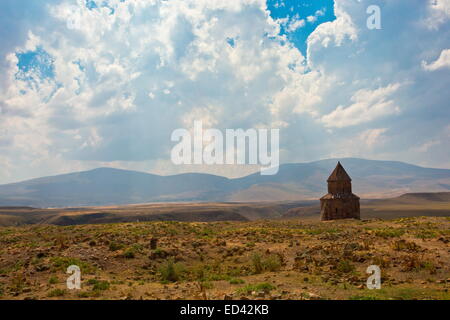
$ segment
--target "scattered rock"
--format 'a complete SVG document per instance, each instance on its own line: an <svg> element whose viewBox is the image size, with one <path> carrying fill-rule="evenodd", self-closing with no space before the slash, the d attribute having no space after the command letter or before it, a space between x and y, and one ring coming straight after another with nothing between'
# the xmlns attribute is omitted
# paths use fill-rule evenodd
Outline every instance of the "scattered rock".
<svg viewBox="0 0 450 320"><path fill-rule="evenodd" d="M46 271L50 269L49 266L45 265L37 265L36 264L35 269L37 272L41 272Z"/></svg>
<svg viewBox="0 0 450 320"><path fill-rule="evenodd" d="M157 247L158 239L156 238L152 238L150 241L150 249L153 250L157 249Z"/></svg>
<svg viewBox="0 0 450 320"><path fill-rule="evenodd" d="M311 300L320 300L321 298L320 296L314 293L308 293L310 301Z"/></svg>

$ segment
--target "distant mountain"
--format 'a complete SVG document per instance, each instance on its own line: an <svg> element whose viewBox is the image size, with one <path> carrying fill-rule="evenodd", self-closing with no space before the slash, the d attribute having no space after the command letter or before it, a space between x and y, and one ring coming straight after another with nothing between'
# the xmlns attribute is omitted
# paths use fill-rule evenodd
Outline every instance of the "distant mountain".
<svg viewBox="0 0 450 320"><path fill-rule="evenodd" d="M217 176L205 174L184 174L173 176L162 176L133 171L108 168L99 168L93 170L40 178L12 184L0 185L0 206L22 205L38 207L63 207L139 203L153 201L175 201L206 200L213 197L218 193L223 194L229 186L229 179Z"/></svg>
<svg viewBox="0 0 450 320"><path fill-rule="evenodd" d="M66 207L81 206L93 206L168 201L275 201L316 199L326 192L326 180L339 159L353 180L353 189L355 193L364 198L391 197L410 192L437 192L450 190L450 169L441 169L425 168L400 162L346 158L322 160L308 163L282 164L277 175L263 177L259 172L245 177L233 179L207 174L194 173L169 176L163 176L134 171L104 168L87 171L40 178L12 184L0 185L0 206Z"/></svg>
<svg viewBox="0 0 450 320"><path fill-rule="evenodd" d="M450 191L450 169L442 169L425 168L401 162L370 160L350 158L342 159L328 159L308 163L288 164L281 165L277 176L262 176L258 173L232 180L242 188L231 194L228 199L236 201L257 200L293 200L317 198L325 193L327 188L326 181L339 160L352 178L353 192L365 198L382 198L391 197L411 192L429 192Z"/></svg>

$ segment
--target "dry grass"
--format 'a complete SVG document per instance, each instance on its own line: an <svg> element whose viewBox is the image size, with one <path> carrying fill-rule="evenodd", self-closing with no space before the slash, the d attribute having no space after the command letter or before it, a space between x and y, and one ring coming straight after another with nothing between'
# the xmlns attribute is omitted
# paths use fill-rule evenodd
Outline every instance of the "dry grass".
<svg viewBox="0 0 450 320"><path fill-rule="evenodd" d="M450 218L425 217L421 218L406 218L388 221L377 220L318 222L294 219L272 221L196 223L192 222L143 222L59 227L42 225L0 228L0 299L221 299L225 298L276 299L450 299ZM382 290L367 290L365 284L367 279L366 268L372 264L378 264L382 270ZM68 275L64 271L71 264L77 264L82 270L82 290L68 290L65 285ZM151 250L150 243L152 238L158 239L157 248Z"/></svg>

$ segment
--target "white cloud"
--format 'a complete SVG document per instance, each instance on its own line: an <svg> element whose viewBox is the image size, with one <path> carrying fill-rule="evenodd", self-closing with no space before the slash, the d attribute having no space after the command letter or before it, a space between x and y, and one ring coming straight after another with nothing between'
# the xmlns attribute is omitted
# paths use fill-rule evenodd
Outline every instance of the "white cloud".
<svg viewBox="0 0 450 320"><path fill-rule="evenodd" d="M286 29L290 32L293 32L300 28L304 27L305 25L306 24L304 19L295 19L290 22L288 28Z"/></svg>
<svg viewBox="0 0 450 320"><path fill-rule="evenodd" d="M28 177L38 171L43 175L51 173L58 167L84 167L83 163L123 161L148 161L166 158L171 145L170 132L194 117L226 127L252 127L256 119L258 124L271 124L269 99L302 69L303 56L293 45L280 45L284 37L278 36L280 26L266 14L264 0L216 1L191 0L159 1L130 0L124 1L108 1L108 6L114 8L114 14L106 7L89 10L82 0L77 8L71 1L63 1L49 8L51 14L60 24L44 30L37 28L30 32L27 41L17 48L11 48L7 70L8 84L0 89L0 102L2 113L0 124L8 133L8 146L3 147L2 153L6 159L14 159L12 169L17 179ZM27 82L16 79L15 75L18 71L16 52L33 50L42 47L54 60L55 77L41 82L31 91ZM227 37L235 39L236 45L232 48L226 41ZM205 110L211 110L207 116Z"/></svg>
<svg viewBox="0 0 450 320"><path fill-rule="evenodd" d="M348 139L341 140L336 142L338 147L330 152L327 156L331 158L346 157L358 157L374 159L383 159L385 155L379 151L390 140L387 134L389 130L386 128L376 128L364 130L353 135Z"/></svg>
<svg viewBox="0 0 450 320"><path fill-rule="evenodd" d="M346 154L367 157L383 156L413 161L424 161L412 148L419 143L414 138L420 128L424 139L421 144L431 141L448 121L448 75L442 72L422 72L448 67L449 36L445 24L448 20L448 1L418 2L411 8L409 0L386 2L382 10L383 30L367 30L365 10L371 1L335 1L335 21L320 24L307 40L307 60L279 31L282 24L298 31L306 21L298 18L273 21L263 0L126 0L109 0L108 5L114 8L114 15L108 7L90 10L84 7L73 8L74 1L60 0L49 7L52 15L39 18L52 23L27 25L25 36L6 49L0 46L0 53L7 53L7 60L0 61L0 168L0 183L32 177L108 165L164 173L175 172L179 169L165 165L171 145L170 134L174 128L191 126L194 120L203 120L205 125L223 128L249 128L259 126L281 127L282 162L313 160L338 152L342 141L351 141L352 145L342 146ZM44 80L29 87L29 83L16 79L18 59L14 52L32 50L41 47L54 59L55 78ZM440 149L436 163L448 162L448 152ZM67 22L75 17L79 23L74 29L67 28ZM401 106L402 117L388 117L399 113ZM313 17L320 17L324 11L317 11ZM215 168L226 175L227 168ZM211 170L197 167L191 170Z"/></svg>
<svg viewBox="0 0 450 320"><path fill-rule="evenodd" d="M344 10L342 1L336 1L334 8L336 20L319 25L313 33L309 37L307 41L308 43L308 52L307 56L309 57L316 48L317 46L328 47L328 46L332 40L336 46L340 46L346 37L353 41L357 39L357 30L349 14Z"/></svg>
<svg viewBox="0 0 450 320"><path fill-rule="evenodd" d="M314 23L319 19L317 18L325 15L325 8L324 8L320 10L318 10L314 13L316 14L307 17L307 21L310 23Z"/></svg>
<svg viewBox="0 0 450 320"><path fill-rule="evenodd" d="M317 17L315 16L309 16L308 15L307 20L309 23L313 23L317 21Z"/></svg>
<svg viewBox="0 0 450 320"><path fill-rule="evenodd" d="M324 8L320 10L318 10L316 11L315 16L323 16L325 15L325 11L326 9Z"/></svg>
<svg viewBox="0 0 450 320"><path fill-rule="evenodd" d="M369 129L365 131L362 132L358 137L359 140L365 144L368 148L372 148L376 146L385 142L387 138L384 134L389 130L386 128L377 128L375 129Z"/></svg>
<svg viewBox="0 0 450 320"><path fill-rule="evenodd" d="M449 20L450 16L450 0L427 0L428 5L427 9L428 15L425 20L425 23L429 29L437 29L443 24Z"/></svg>
<svg viewBox="0 0 450 320"><path fill-rule="evenodd" d="M369 122L373 120L387 115L399 113L400 109L393 100L387 100L400 88L400 84L396 83L385 87L374 90L367 90L365 89L357 91L351 98L352 104L346 107L342 106L338 106L334 111L326 115L322 116L321 120L326 127L333 127L340 128Z"/></svg>
<svg viewBox="0 0 450 320"><path fill-rule="evenodd" d="M438 59L433 62L429 63L429 64L424 61L422 61L422 66L425 70L430 71L434 71L443 68L450 68L450 49L446 49L441 52L441 53Z"/></svg>

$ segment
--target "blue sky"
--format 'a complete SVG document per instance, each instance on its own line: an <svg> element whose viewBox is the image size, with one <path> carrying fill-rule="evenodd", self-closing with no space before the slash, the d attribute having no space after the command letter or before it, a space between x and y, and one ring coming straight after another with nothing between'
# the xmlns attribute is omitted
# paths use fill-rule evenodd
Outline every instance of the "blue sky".
<svg viewBox="0 0 450 320"><path fill-rule="evenodd" d="M306 57L307 39L311 33L315 30L317 26L325 22L336 20L334 13L334 0L328 0L305 1L291 0L267 0L267 7L271 17L276 20L282 21L280 24L280 34L286 35L288 40L292 42Z"/></svg>
<svg viewBox="0 0 450 320"><path fill-rule="evenodd" d="M105 166L146 171L161 174L197 171L235 177L259 170L252 166L175 166L170 162L171 134L175 128L191 128L194 120L202 120L206 126L217 128L280 128L281 163L311 161L325 158L350 156L373 159L398 160L426 166L450 168L450 1L400 0L296 0L168 0L47 0L43 1L3 0L0 4L0 171L0 184L41 176ZM373 4L381 8L382 30L369 30L366 25L368 6Z"/></svg>

